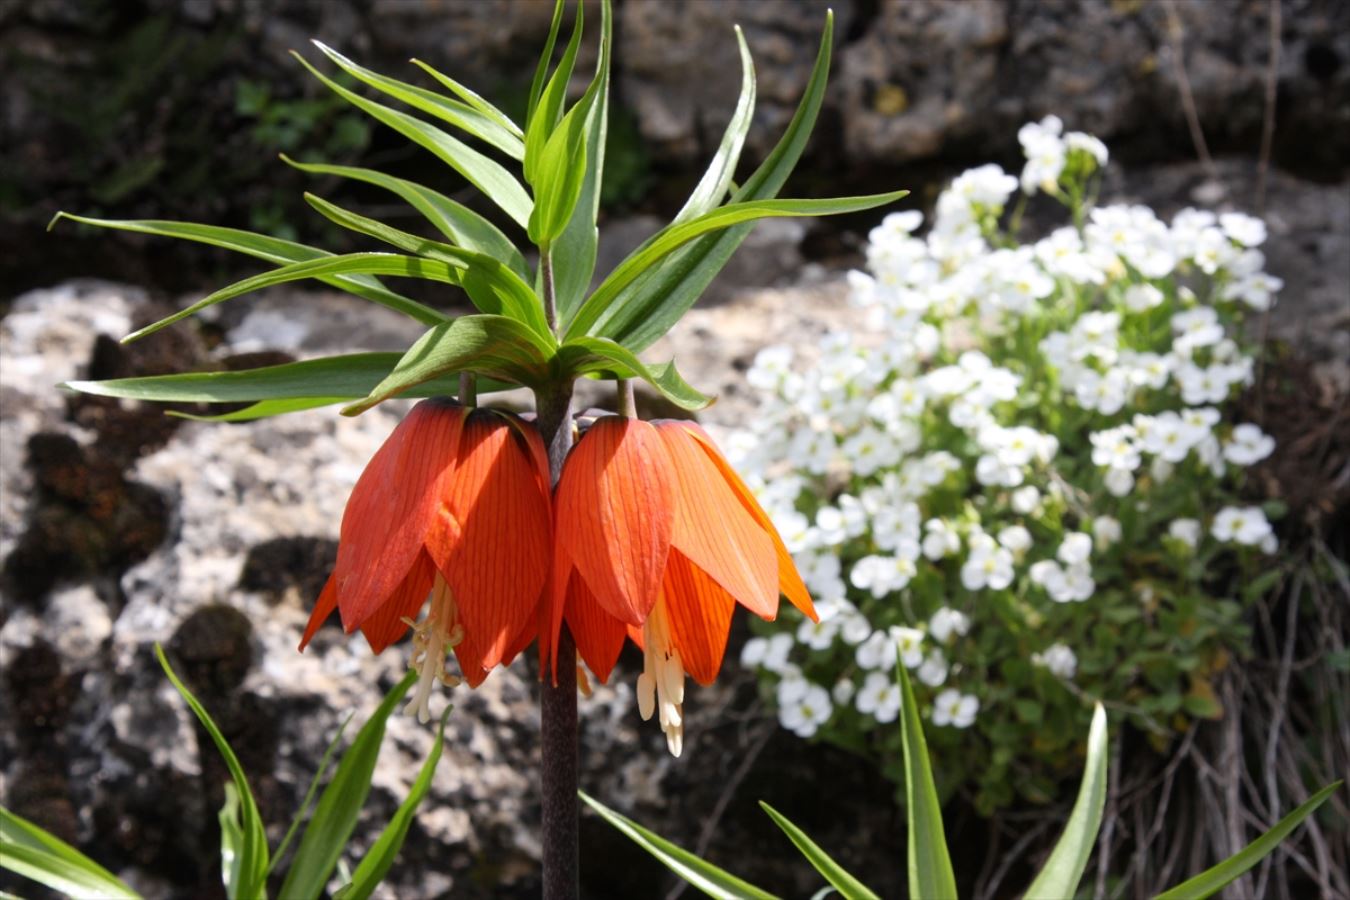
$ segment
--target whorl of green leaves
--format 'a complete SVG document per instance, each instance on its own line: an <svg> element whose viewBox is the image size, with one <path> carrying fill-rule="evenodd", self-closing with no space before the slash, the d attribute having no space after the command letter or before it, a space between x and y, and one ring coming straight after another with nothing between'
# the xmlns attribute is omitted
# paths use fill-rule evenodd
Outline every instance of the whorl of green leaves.
<svg viewBox="0 0 1350 900"><path fill-rule="evenodd" d="M833 42L833 16L827 15L818 56L799 106L778 145L737 189L734 176L754 112L755 76L748 46L737 28L742 70L741 94L713 161L676 217L591 289L597 255L597 220L607 129L613 30L611 0L602 2L596 67L587 88L569 107L567 93L584 38L583 5L578 2L570 36L556 66L552 62L563 24L564 1L556 0L549 36L533 78L523 127L475 92L423 62L413 61L431 81L427 87L377 73L316 40L317 50L355 89L333 79L297 53L300 64L334 94L439 159L490 201L533 251L530 255L492 220L433 189L371 169L333 164L284 161L302 171L374 185L393 194L422 216L436 238L397 229L309 193L304 197L325 219L387 247L345 254L254 233L208 225L150 220L99 219L58 212L51 224L67 219L84 224L207 243L256 257L274 267L220 289L123 339L139 339L215 305L269 286L311 279L411 317L429 330L402 355L360 354L241 372L210 372L66 384L69 389L139 400L220 402L253 401L249 409L200 418L241 421L342 402L346 414L357 414L388 398L444 392L459 372L489 379L487 389L542 386L586 376L644 380L671 402L692 411L712 401L683 380L672 363L646 364L637 355L679 321L729 259L759 218L821 216L867 209L897 200L904 192L838 199L782 200L775 197L800 158L823 101ZM386 288L388 276L436 282L461 289L477 313L455 317ZM529 256L551 263L532 267Z"/></svg>

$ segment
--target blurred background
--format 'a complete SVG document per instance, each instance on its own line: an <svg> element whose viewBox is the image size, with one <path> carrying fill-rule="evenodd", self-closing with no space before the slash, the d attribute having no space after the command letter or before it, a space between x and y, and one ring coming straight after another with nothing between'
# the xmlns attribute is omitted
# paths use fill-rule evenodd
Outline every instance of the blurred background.
<svg viewBox="0 0 1350 900"><path fill-rule="evenodd" d="M302 201L306 189L410 229L384 195L297 172L277 157L376 167L468 201L472 194L435 160L332 96L291 58L317 38L377 71L421 84L414 56L473 87L510 114L521 114L553 4L533 0L0 0L0 451L1 739L4 804L73 841L152 896L209 896L219 890L216 817L225 772L168 690L149 650L160 639L243 753L268 821L283 828L338 721L369 710L405 664L327 631L303 658L293 648L334 555L337 525L350 484L396 420L396 409L337 423L329 410L238 426L187 424L152 410L51 390L63 378L151 374L209 365L239 368L351 348L401 349L418 331L335 294L274 290L125 349L114 338L257 268L247 259L193 244L46 223L58 209L100 217L186 220L246 228L343 251L358 245ZM821 123L785 194L807 197L911 189L906 206L926 210L952 175L986 161L1019 171L1018 125L1052 113L1111 146L1102 199L1147 203L1166 218L1184 206L1240 209L1269 221L1268 270L1285 281L1280 304L1261 326L1305 377L1307 408L1281 442L1316 432L1318 464L1281 487L1301 497L1294 527L1346 554L1350 342L1350 5L1338 0L833 0L616 0L616 58L602 214L601 272L677 212L717 146L740 84L733 24L742 26L757 65L759 99L742 171L763 158L792 114L811 67L827 5L837 14L835 63ZM800 897L815 883L754 804L768 798L886 897L903 894L901 814L889 781L842 750L792 737L762 705L753 677L737 669L738 632L719 685L693 694L685 759L670 761L655 729L640 728L632 702L633 658L584 708L583 787L658 831L769 888ZM538 894L534 676L527 663L456 696L445 761L392 877L392 897L526 897ZM762 224L672 341L686 346L688 380L724 399L707 417L730 422L747 409L737 377L762 344L817 339L879 213L819 222ZM1020 883L1050 839L1018 841L1072 802L1072 779L1052 802L981 817L958 791L946 814L965 888L984 897ZM675 895L669 875L591 818L583 828L584 890L595 898ZM424 728L397 720L356 847L369 842L409 784L431 740ZM1349 725L1306 708L1310 747L1337 746L1343 776ZM1128 760L1135 789L1166 773L1173 758L1140 745ZM1253 641L1250 673L1266 665L1273 641ZM1016 850L1010 870L995 870L991 847ZM427 303L456 305L455 298L408 286ZM1276 637L1301 640L1295 613ZM588 42L576 71L588 74L594 50ZM1178 839L1202 845L1209 836L1198 828Z"/></svg>

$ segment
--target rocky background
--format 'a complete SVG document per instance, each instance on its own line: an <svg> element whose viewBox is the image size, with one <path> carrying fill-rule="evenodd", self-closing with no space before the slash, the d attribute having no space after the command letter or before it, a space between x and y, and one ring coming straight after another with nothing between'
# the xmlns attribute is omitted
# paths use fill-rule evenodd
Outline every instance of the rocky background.
<svg viewBox="0 0 1350 900"><path fill-rule="evenodd" d="M63 227L54 238L40 231L55 208L122 217L182 218L270 230L333 246L298 195L315 186L273 159L278 150L379 167L455 191L442 172L307 85L285 51L317 36L375 67L416 81L405 59L415 55L472 84L509 110L522 101L550 8L528 0L288 0L264 5L235 0L0 0L0 459L0 783L5 805L73 841L154 898L218 895L216 812L225 775L214 752L158 669L151 649L158 640L241 753L276 843L337 725L351 712L359 723L403 671L398 651L377 658L330 627L303 656L294 650L309 607L333 560L338 522L351 484L403 410L391 403L351 421L322 410L237 426L189 422L152 409L54 391L60 380L249 366L356 349L402 349L419 333L401 318L337 294L275 291L215 308L212 316L124 348L115 339L246 270L247 262L198 248ZM1332 0L1280 0L1278 65L1271 70L1271 4L1263 0L935 2L839 1L832 99L791 193L805 195L910 187L920 207L962 166L992 160L1016 167L1016 126L1052 111L1112 146L1103 198L1150 203L1165 217L1186 205L1259 212L1270 220L1269 269L1287 285L1265 329L1314 366L1309 403L1335 413L1350 385L1350 5ZM845 755L784 734L733 662L717 687L692 694L685 759L670 761L658 730L638 721L630 688L638 663L627 656L611 684L583 703L583 788L666 835L784 896L808 896L819 883L754 804L768 798L886 897L901 895L903 851L889 785ZM613 263L676 209L718 140L739 79L731 22L742 24L758 66L760 102L746 157L765 153L792 112L815 50L824 2L618 0L615 113L602 255ZM536 673L528 661L493 675L479 691L458 690L437 779L391 877L389 897L537 896ZM736 377L765 342L807 344L850 320L841 279L872 219L827 224L767 223L654 358L676 354L691 382L722 397L705 419L732 424L751 407ZM583 823L583 884L594 898L668 896L670 875L590 816ZM353 856L364 850L405 793L432 740L428 729L394 716ZM1271 71L1276 99L1271 170L1263 176L1258 153ZM1180 102L1179 59L1207 146L1201 162ZM958 808L949 826L965 846L983 847L982 827ZM1329 483L1318 500L1333 518L1346 510L1346 485ZM958 871L974 872L984 856L958 853Z"/></svg>

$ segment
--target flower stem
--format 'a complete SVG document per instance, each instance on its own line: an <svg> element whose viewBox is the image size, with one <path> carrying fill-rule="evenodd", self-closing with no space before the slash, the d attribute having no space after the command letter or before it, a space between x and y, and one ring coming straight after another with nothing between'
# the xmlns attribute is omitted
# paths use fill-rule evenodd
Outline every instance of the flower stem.
<svg viewBox="0 0 1350 900"><path fill-rule="evenodd" d="M556 682L545 672L541 680L541 724L542 896L545 900L576 900L579 894L578 783L578 744L576 658L574 641L564 623L554 650L556 669L562 676ZM565 458L573 443L572 382L560 381L536 389L537 424L548 451L551 485L557 486ZM541 256L543 299L548 325L556 334L558 326L551 255L546 249Z"/></svg>
<svg viewBox="0 0 1350 900"><path fill-rule="evenodd" d="M633 381L629 379L620 379L616 382L617 400L617 414L630 418L637 418L637 411Z"/></svg>

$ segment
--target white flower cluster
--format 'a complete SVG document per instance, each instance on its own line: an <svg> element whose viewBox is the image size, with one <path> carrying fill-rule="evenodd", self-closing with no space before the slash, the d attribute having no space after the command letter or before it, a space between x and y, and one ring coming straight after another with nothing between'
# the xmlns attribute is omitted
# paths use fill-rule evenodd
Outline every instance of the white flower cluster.
<svg viewBox="0 0 1350 900"><path fill-rule="evenodd" d="M1239 344L1242 309L1267 310L1282 283L1263 271L1264 223L1247 215L1185 210L1168 224L1140 205L1082 209L1083 184L1109 158L1104 145L1050 117L1018 133L1028 160L1019 180L991 164L962 173L939 198L931 228L921 237L922 214L892 213L869 235L868 272L850 272L851 302L865 310L868 334L832 333L806 365L786 346L759 352L746 378L765 397L759 416L724 440L736 466L751 478L819 603L820 621L748 642L741 662L774 674L783 726L807 737L845 708L884 724L898 715L899 697L892 674L897 660L936 693L930 715L936 725L968 728L979 714L979 670L961 656L966 636L983 619L987 595L1006 594L1030 603L1090 604L1100 589L1095 559L1150 545L1181 556L1197 553L1207 534L1218 542L1275 552L1275 536L1259 507L1219 506L1236 471L1270 455L1275 442L1256 425L1225 422L1222 406L1253 380L1253 362ZM1045 191L1076 209L1076 222L1027 245L998 230L1019 183L1024 196ZM1079 666L1075 650L1048 630L1032 661L1056 679L1073 679ZM1173 490L1195 502L1150 527L1140 525L1152 496ZM810 665L811 653L847 661L823 677Z"/></svg>

